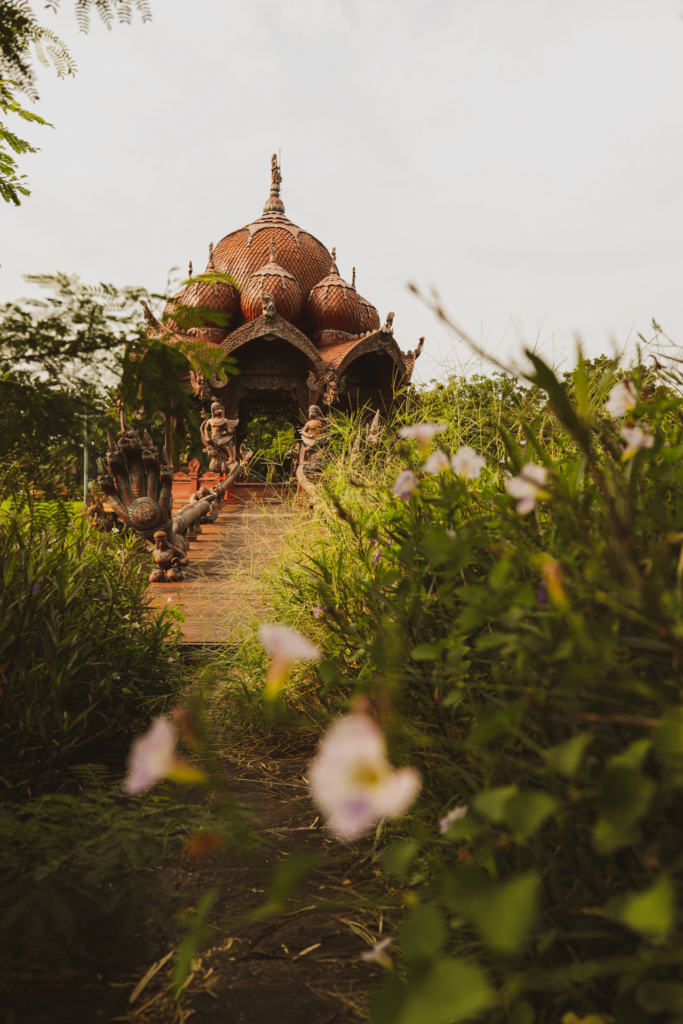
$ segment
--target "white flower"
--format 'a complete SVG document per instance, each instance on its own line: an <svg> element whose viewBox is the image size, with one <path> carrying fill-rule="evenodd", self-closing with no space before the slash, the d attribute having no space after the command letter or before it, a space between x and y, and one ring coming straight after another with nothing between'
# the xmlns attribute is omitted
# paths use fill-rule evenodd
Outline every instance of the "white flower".
<svg viewBox="0 0 683 1024"><path fill-rule="evenodd" d="M449 812L443 817L439 819L440 832L443 834L447 833L453 824L464 817L468 811L468 805L463 805L455 808Z"/></svg>
<svg viewBox="0 0 683 1024"><path fill-rule="evenodd" d="M204 773L190 763L176 756L176 734L172 722L164 716L155 719L147 732L133 741L128 758L128 771L123 790L131 796L148 789L163 778L170 778L180 782L191 783L202 783L206 781Z"/></svg>
<svg viewBox="0 0 683 1024"><path fill-rule="evenodd" d="M383 817L395 817L407 809L415 799L421 785L419 773L411 767L394 770L387 760L385 737L374 720L364 713L353 713L336 721L322 739L318 752L309 769L310 794L312 798L326 816L328 828L339 840L353 840L367 832Z"/></svg>
<svg viewBox="0 0 683 1024"><path fill-rule="evenodd" d="M607 412L616 418L620 417L635 407L638 401L638 395L634 385L630 380L624 379L611 390L605 406Z"/></svg>
<svg viewBox="0 0 683 1024"><path fill-rule="evenodd" d="M381 940L369 950L365 951L360 954L362 960L369 962L377 962L386 967L392 967L392 962L386 951L393 941L392 938L386 938Z"/></svg>
<svg viewBox="0 0 683 1024"><path fill-rule="evenodd" d="M167 597L167 603L172 603L173 599L172 597Z"/></svg>
<svg viewBox="0 0 683 1024"><path fill-rule="evenodd" d="M302 660L307 661L320 659L321 651L296 631L284 625L277 625L261 624L259 631L259 635L261 643L271 659L266 691L268 698L274 698L282 688L290 670L296 661Z"/></svg>
<svg viewBox="0 0 683 1024"><path fill-rule="evenodd" d="M432 440L435 435L442 433L447 429L447 424L422 423L412 426L405 426L400 428L397 435L402 438L413 438L417 440L422 456L426 455Z"/></svg>
<svg viewBox="0 0 683 1024"><path fill-rule="evenodd" d="M147 733L133 741L129 755L128 766L129 770L124 786L125 791L132 795L148 789L171 772L175 759L176 734L169 718L159 717L152 724Z"/></svg>
<svg viewBox="0 0 683 1024"><path fill-rule="evenodd" d="M452 539L456 539L457 535L456 531L451 529L448 529L444 532Z"/></svg>
<svg viewBox="0 0 683 1024"><path fill-rule="evenodd" d="M476 453L471 447L464 446L459 448L457 452L451 457L451 468L454 473L468 478L475 479L479 477L483 468L486 464L486 458Z"/></svg>
<svg viewBox="0 0 683 1024"><path fill-rule="evenodd" d="M174 663L175 661L175 659L171 657L168 658L168 663Z"/></svg>
<svg viewBox="0 0 683 1024"><path fill-rule="evenodd" d="M415 493L418 487L417 479L411 470L404 470L398 476L392 488L392 493L400 497L404 500L410 499Z"/></svg>
<svg viewBox="0 0 683 1024"><path fill-rule="evenodd" d="M449 461L447 455L439 449L429 456L422 467L425 472L432 474L437 474L449 469Z"/></svg>
<svg viewBox="0 0 683 1024"><path fill-rule="evenodd" d="M633 457L641 448L652 448L655 440L654 435L647 430L637 426L630 428L624 426L621 430L621 437L627 442L627 446L622 455L622 460L627 460Z"/></svg>
<svg viewBox="0 0 683 1024"><path fill-rule="evenodd" d="M542 488L546 481L547 472L545 468L528 462L523 468L519 476L508 478L505 482L506 491L513 497L521 499L515 510L520 514L526 514L534 510L537 500L550 497L549 493Z"/></svg>

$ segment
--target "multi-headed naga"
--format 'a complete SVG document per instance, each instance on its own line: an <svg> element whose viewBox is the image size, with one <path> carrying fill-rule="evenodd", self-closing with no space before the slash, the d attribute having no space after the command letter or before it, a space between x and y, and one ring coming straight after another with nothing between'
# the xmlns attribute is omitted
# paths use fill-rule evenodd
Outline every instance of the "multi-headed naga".
<svg viewBox="0 0 683 1024"><path fill-rule="evenodd" d="M151 543L156 532L163 531L171 545L186 551L185 536L189 528L211 514L213 504L221 500L226 491L243 470L239 462L233 462L228 468L228 476L210 492L174 513L173 508L172 487L174 473L165 448L159 451L146 430L143 443L121 412L121 432L118 442L110 435L106 467L103 459L98 460L101 472L98 482L108 499L110 505L126 526Z"/></svg>

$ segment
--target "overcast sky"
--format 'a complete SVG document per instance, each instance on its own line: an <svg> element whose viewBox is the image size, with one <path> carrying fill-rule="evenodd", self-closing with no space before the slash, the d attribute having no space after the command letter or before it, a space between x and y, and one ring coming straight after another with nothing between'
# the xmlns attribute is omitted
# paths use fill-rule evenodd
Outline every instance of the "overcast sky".
<svg viewBox="0 0 683 1024"><path fill-rule="evenodd" d="M409 280L438 288L454 319L490 349L508 353L536 340L559 359L580 332L591 355L623 345L654 318L683 343L683 0L187 0L151 0L154 21L107 31L94 20L89 37L76 33L72 0L63 0L59 16L35 8L69 45L80 71L66 82L41 69L39 113L56 128L21 127L42 150L21 160L33 193L20 208L0 208L0 302L29 293L23 273L77 272L86 282L108 281L163 289L170 267L205 266L208 243L257 218L268 194L270 154L282 149L283 197L289 218L337 250L342 277L357 267L359 291L385 313L395 311L395 335L404 351L426 334L423 378L452 356L453 342L405 286Z"/></svg>

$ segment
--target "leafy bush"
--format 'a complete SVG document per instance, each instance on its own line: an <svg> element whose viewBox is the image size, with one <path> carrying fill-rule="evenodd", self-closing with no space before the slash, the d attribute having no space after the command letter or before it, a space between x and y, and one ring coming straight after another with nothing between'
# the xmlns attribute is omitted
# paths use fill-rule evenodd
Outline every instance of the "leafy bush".
<svg viewBox="0 0 683 1024"><path fill-rule="evenodd" d="M0 511L0 684L2 688L2 725L0 729L0 770L8 795L15 797L59 784L59 774L69 762L93 760L93 743L123 755L125 738L178 686L168 658L173 652L173 613L152 610L147 595L148 557L141 557L136 539L97 532L82 515L66 502L42 502L17 495L6 499Z"/></svg>
<svg viewBox="0 0 683 1024"><path fill-rule="evenodd" d="M289 584L309 613L317 605L315 632L328 652L319 669L322 697L344 705L351 694L366 694L392 740L394 761L419 764L424 779L421 800L383 857L384 870L406 882L406 917L397 938L404 970L388 975L371 1008L376 1024L445 1024L480 1014L521 1024L594 1015L633 1024L662 1014L678 1020L683 1006L678 892L683 844L683 708L681 700L683 537L683 420L675 375L666 387L641 367L632 373L639 398L623 420L603 411L616 368L604 360L593 368L581 360L572 376L560 382L542 361L532 355L531 400L515 404L515 423L493 427L506 454L502 468L493 459L476 482L447 471L432 476L422 470L413 450L388 440L373 453L342 452L327 477L340 516L305 569L292 569ZM519 476L529 461L546 470L532 514L522 515L506 489L504 472ZM415 496L403 500L389 491L397 470L409 466L419 479ZM454 414L441 441L453 449L470 438ZM630 447L619 434L638 423L654 446ZM427 419L444 394L424 399L416 419Z"/></svg>

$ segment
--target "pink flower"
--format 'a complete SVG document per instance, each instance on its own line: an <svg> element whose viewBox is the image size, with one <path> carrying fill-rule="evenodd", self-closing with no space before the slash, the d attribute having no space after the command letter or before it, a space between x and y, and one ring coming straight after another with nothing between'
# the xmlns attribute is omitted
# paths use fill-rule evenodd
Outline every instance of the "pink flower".
<svg viewBox="0 0 683 1024"><path fill-rule="evenodd" d="M392 968L392 962L386 951L393 941L392 938L386 938L381 940L370 949L361 953L361 959L367 962L376 962L385 967Z"/></svg>
<svg viewBox="0 0 683 1024"><path fill-rule="evenodd" d="M416 493L418 486L417 479L411 470L404 470L397 478L392 488L392 493L400 497L404 500L408 500Z"/></svg>
<svg viewBox="0 0 683 1024"><path fill-rule="evenodd" d="M378 546L372 560L372 566L376 565L379 560L381 559L382 555L382 550L381 546Z"/></svg>
<svg viewBox="0 0 683 1024"><path fill-rule="evenodd" d="M367 832L383 817L394 817L404 812L414 801L421 784L418 772L411 767L393 769L387 760L385 737L373 718L363 713L353 713L336 721L322 739L318 752L309 769L310 790L312 798L326 816L328 828L337 839L348 841L356 839Z"/></svg>
<svg viewBox="0 0 683 1024"><path fill-rule="evenodd" d="M463 446L451 457L451 468L454 473L471 479L475 479L479 477L483 468L486 464L486 458L476 453L471 447Z"/></svg>
<svg viewBox="0 0 683 1024"><path fill-rule="evenodd" d="M271 659L266 689L266 694L270 700L275 698L281 690L292 667L298 661L319 660L321 651L296 631L287 626L262 624L258 630L261 643Z"/></svg>
<svg viewBox="0 0 683 1024"><path fill-rule="evenodd" d="M506 491L513 497L521 499L516 508L517 514L527 514L533 510L538 500L550 498L550 494L542 488L546 480L547 472L545 468L528 462L523 468L519 476L508 478L505 482Z"/></svg>
<svg viewBox="0 0 683 1024"><path fill-rule="evenodd" d="M422 467L425 472L432 474L437 474L449 469L449 461L447 455L439 449L429 456Z"/></svg>
<svg viewBox="0 0 683 1024"><path fill-rule="evenodd" d="M443 817L439 819L440 831L442 834L446 834L454 823L464 817L468 811L468 805L463 805L453 809Z"/></svg>
<svg viewBox="0 0 683 1024"><path fill-rule="evenodd" d="M315 618L320 618L323 613L323 609L322 605L318 604L313 609L312 613Z"/></svg>
<svg viewBox="0 0 683 1024"><path fill-rule="evenodd" d="M635 407L638 401L638 395L634 385L630 380L624 379L611 390L605 406L607 412L616 418L620 417Z"/></svg>
<svg viewBox="0 0 683 1024"><path fill-rule="evenodd" d="M397 435L402 438L413 438L417 440L422 456L426 455L428 451L433 438L436 434L443 433L447 428L447 424L422 423L412 426L405 426L400 428Z"/></svg>
<svg viewBox="0 0 683 1024"><path fill-rule="evenodd" d="M123 790L131 796L147 790L163 778L170 778L180 782L193 783L200 783L206 780L205 774L188 762L176 756L176 736L174 726L166 716L155 719L146 733L133 741L128 758L128 771Z"/></svg>
<svg viewBox="0 0 683 1024"><path fill-rule="evenodd" d="M653 447L655 439L653 434L646 429L644 430L640 427L636 426L631 428L625 427L621 429L621 437L627 442L627 446L623 452L622 460L625 461L633 457L640 449Z"/></svg>

